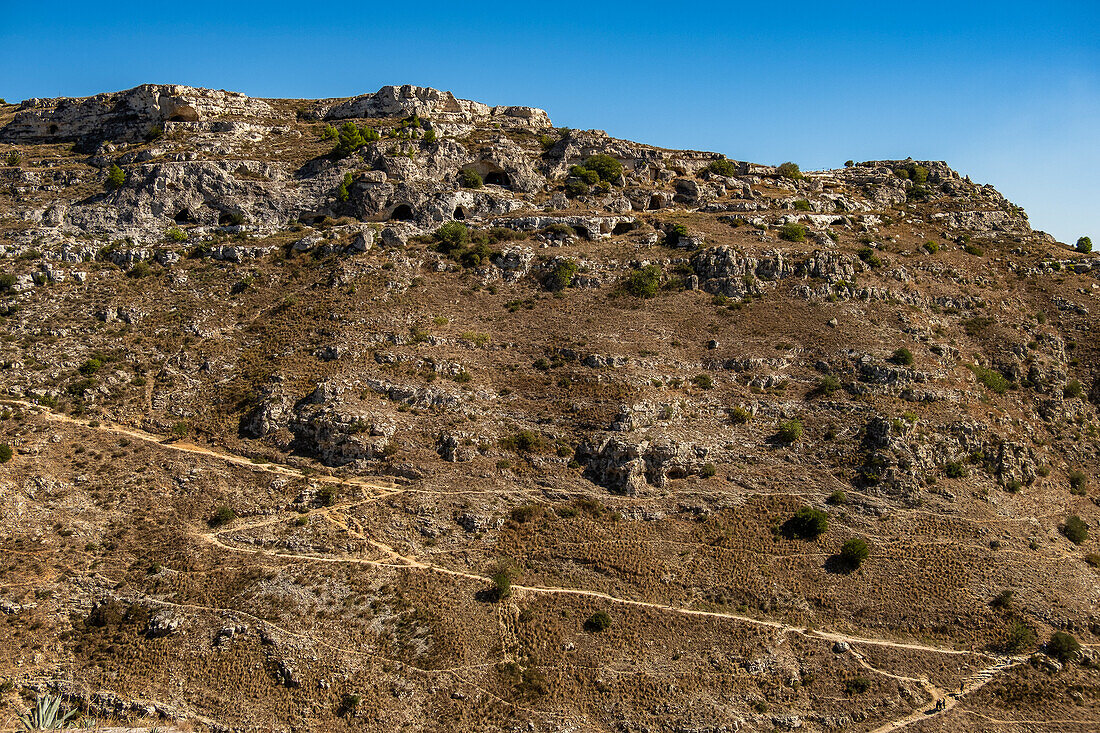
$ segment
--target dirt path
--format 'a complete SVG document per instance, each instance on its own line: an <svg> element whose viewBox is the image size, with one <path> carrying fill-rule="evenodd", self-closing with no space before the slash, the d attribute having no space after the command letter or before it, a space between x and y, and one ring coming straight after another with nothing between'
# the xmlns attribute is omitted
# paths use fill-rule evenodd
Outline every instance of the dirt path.
<svg viewBox="0 0 1100 733"><path fill-rule="evenodd" d="M872 733L887 733L943 713L955 707L959 700L978 689L997 674L1020 663L1021 658L999 656L981 652L830 632L732 613L697 609L617 597L604 592L585 589L512 584L514 594L564 595L597 599L614 604L688 616L726 620L830 642L845 642L859 664L874 673L901 681L919 684L932 699L930 703L877 729ZM382 553L385 559L341 556L323 556L238 547L222 540L221 535L263 527L286 520L287 516L279 515L252 522L239 522L225 528L196 533L200 540L224 551L305 562L370 565L377 567L415 569L487 584L492 581L486 576L433 564L409 555L402 555L393 548L368 536L355 527L343 511L367 502L412 491L392 483L380 483L374 480L306 474L290 467L267 463L256 463L249 459L186 442L165 442L164 438L141 430L100 421L94 428L88 421L47 410L26 401L4 400L6 404L34 410L47 419L154 443L167 450L204 456L257 471L327 483L334 483L369 490L373 495L313 512L343 530L363 540ZM970 675L958 693L948 693L932 684L926 676L908 677L881 670L871 665L853 645L874 646L956 656L975 656L994 660L994 664ZM334 652L355 653L282 628L244 612L232 609L220 609L148 599L157 604L187 609L235 613L268 625L286 634L330 647Z"/></svg>

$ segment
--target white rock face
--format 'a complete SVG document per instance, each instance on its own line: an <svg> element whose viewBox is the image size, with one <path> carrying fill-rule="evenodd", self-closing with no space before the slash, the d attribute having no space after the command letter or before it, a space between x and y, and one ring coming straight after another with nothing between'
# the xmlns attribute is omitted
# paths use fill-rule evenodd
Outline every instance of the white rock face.
<svg viewBox="0 0 1100 733"><path fill-rule="evenodd" d="M515 106L504 106L490 107L482 103L458 99L450 92L410 85L382 87L377 93L363 95L335 104L324 113L324 119L334 120L350 118L375 118L417 116L453 122L472 123L492 119L506 126L521 126L539 128L551 127L550 119L544 110L531 107Z"/></svg>
<svg viewBox="0 0 1100 733"><path fill-rule="evenodd" d="M145 84L123 92L107 93L85 98L32 99L24 101L13 122L0 131L0 140L11 143L21 143L98 140L133 141L142 139L153 129L167 122L197 122L217 117L269 117L274 113L267 103L239 93L182 86Z"/></svg>

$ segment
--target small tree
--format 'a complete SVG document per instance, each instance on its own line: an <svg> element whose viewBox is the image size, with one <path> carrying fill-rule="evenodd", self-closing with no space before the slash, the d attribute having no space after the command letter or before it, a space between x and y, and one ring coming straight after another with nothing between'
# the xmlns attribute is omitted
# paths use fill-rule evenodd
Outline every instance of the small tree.
<svg viewBox="0 0 1100 733"><path fill-rule="evenodd" d="M866 541L861 538L851 538L844 543L839 554L840 560L848 567L854 569L860 567L863 562L869 557L870 551L869 547Z"/></svg>
<svg viewBox="0 0 1100 733"><path fill-rule="evenodd" d="M433 235L438 244L438 249L448 254L460 249L470 242L470 233L468 228L464 223L453 221L445 224L438 228Z"/></svg>
<svg viewBox="0 0 1100 733"><path fill-rule="evenodd" d="M483 180L479 173L473 169L464 169L460 171L461 186L465 188L475 189L483 187Z"/></svg>
<svg viewBox="0 0 1100 733"><path fill-rule="evenodd" d="M1080 545L1087 541L1089 534L1088 528L1084 521L1077 515L1070 515L1066 520L1062 528L1062 532L1066 538L1075 544Z"/></svg>
<svg viewBox="0 0 1100 733"><path fill-rule="evenodd" d="M109 191L114 191L119 189L126 183L126 174L117 164L112 164L108 170L108 174L106 182L106 186Z"/></svg>
<svg viewBox="0 0 1100 733"><path fill-rule="evenodd" d="M350 196L350 188L353 183L353 176L351 172L346 172L342 181L338 187L336 197L339 202L344 203L348 201Z"/></svg>
<svg viewBox="0 0 1100 733"><path fill-rule="evenodd" d="M1092 242L1090 237L1086 236L1082 236L1077 241L1075 247L1076 250L1081 253L1090 253L1092 250Z"/></svg>
<svg viewBox="0 0 1100 733"><path fill-rule="evenodd" d="M338 141L333 151L336 157L343 158L350 155L368 143L359 128L352 121L346 121L340 129L338 135Z"/></svg>
<svg viewBox="0 0 1100 733"><path fill-rule="evenodd" d="M788 161L781 164L777 169L778 174L783 177L794 180L799 180L803 178L803 175L798 164Z"/></svg>
<svg viewBox="0 0 1100 733"><path fill-rule="evenodd" d="M600 180L612 183L616 181L622 176L623 170L622 164L616 159L608 155L602 154L596 154L588 158L585 163L584 168L597 174Z"/></svg>

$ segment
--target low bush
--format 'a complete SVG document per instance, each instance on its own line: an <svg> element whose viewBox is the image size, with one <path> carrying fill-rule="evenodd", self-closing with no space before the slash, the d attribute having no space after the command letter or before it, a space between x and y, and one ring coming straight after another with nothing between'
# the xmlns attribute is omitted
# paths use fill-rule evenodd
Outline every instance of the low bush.
<svg viewBox="0 0 1100 733"><path fill-rule="evenodd" d="M1087 482L1087 477L1084 472L1077 470L1073 470L1069 472L1068 476L1071 492L1075 495L1084 495Z"/></svg>
<svg viewBox="0 0 1100 733"><path fill-rule="evenodd" d="M12 459L13 455L13 450L10 444L2 443L0 446L0 463L6 463Z"/></svg>
<svg viewBox="0 0 1100 733"><path fill-rule="evenodd" d="M550 448L550 443L548 439L535 431L527 430L522 430L514 434L500 439L500 446L505 449L517 453L546 453Z"/></svg>
<svg viewBox="0 0 1100 733"><path fill-rule="evenodd" d="M814 540L826 532L828 527L828 516L825 512L809 506L803 506L783 524L784 533L789 537L807 540Z"/></svg>
<svg viewBox="0 0 1100 733"><path fill-rule="evenodd" d="M180 243L187 241L188 237L187 233L177 227L172 227L167 232L167 237L171 242Z"/></svg>
<svg viewBox="0 0 1100 733"><path fill-rule="evenodd" d="M1080 644L1072 635L1060 631L1056 631L1044 647L1044 651L1053 658L1063 663L1067 663L1075 659L1079 653L1081 648Z"/></svg>
<svg viewBox="0 0 1100 733"><path fill-rule="evenodd" d="M926 241L922 247L930 254L936 254L939 250L939 246L936 242L932 241Z"/></svg>
<svg viewBox="0 0 1100 733"><path fill-rule="evenodd" d="M727 159L724 159L712 161L706 168L707 172L726 177L732 177L736 175L737 169L733 163Z"/></svg>
<svg viewBox="0 0 1100 733"><path fill-rule="evenodd" d="M710 478L715 476L717 472L717 467L712 463L706 463L701 470L700 475L705 478Z"/></svg>
<svg viewBox="0 0 1100 733"><path fill-rule="evenodd" d="M1090 237L1086 236L1082 236L1076 241L1075 250L1081 253L1091 253L1093 245Z"/></svg>
<svg viewBox="0 0 1100 733"><path fill-rule="evenodd" d="M910 350L902 346L894 351L891 356L890 361L897 365L906 366L911 366L914 362L914 358Z"/></svg>
<svg viewBox="0 0 1100 733"><path fill-rule="evenodd" d="M821 378L812 393L824 396L830 396L837 392L841 387L840 381L835 377L828 375Z"/></svg>
<svg viewBox="0 0 1100 733"><path fill-rule="evenodd" d="M746 409L741 407L735 407L730 410L730 415L731 421L735 424L747 424L752 418L752 413Z"/></svg>
<svg viewBox="0 0 1100 733"><path fill-rule="evenodd" d="M779 230L779 237L783 240L793 242L805 242L807 234L807 228L803 225L795 223L789 223L783 225Z"/></svg>
<svg viewBox="0 0 1100 733"><path fill-rule="evenodd" d="M1076 545L1080 545L1089 539L1089 531L1085 522L1077 515L1070 515L1065 521L1061 529L1064 536Z"/></svg>
<svg viewBox="0 0 1100 733"><path fill-rule="evenodd" d="M849 502L848 498L845 492L840 490L837 490L832 492L826 500L826 503L834 506L845 505Z"/></svg>
<svg viewBox="0 0 1100 733"><path fill-rule="evenodd" d="M870 689L871 685L870 680L862 676L858 676L845 682L845 693L850 696L865 693Z"/></svg>
<svg viewBox="0 0 1100 733"><path fill-rule="evenodd" d="M803 433L803 428L802 423L798 420L791 420L780 423L777 432L777 438L781 441L788 444L793 443L800 439Z"/></svg>
<svg viewBox="0 0 1100 733"><path fill-rule="evenodd" d="M713 378L709 375L705 374L700 374L695 376L692 380L695 385L701 389L706 390L711 390L714 386Z"/></svg>
<svg viewBox="0 0 1100 733"><path fill-rule="evenodd" d="M6 166L14 167L19 166L22 160L22 154L14 150L7 153L4 158Z"/></svg>
<svg viewBox="0 0 1100 733"><path fill-rule="evenodd" d="M944 464L944 474L949 478L963 478L967 476L967 472L966 469L962 463L957 461L951 461Z"/></svg>
<svg viewBox="0 0 1100 733"><path fill-rule="evenodd" d="M622 285L623 290L630 295L641 298L652 298L657 294L661 275L661 270L655 265L650 264L631 272L625 279Z"/></svg>
<svg viewBox="0 0 1100 733"><path fill-rule="evenodd" d="M1018 620L1013 620L1009 624L998 646L1001 651L1011 654L1016 654L1034 646L1037 636L1033 628Z"/></svg>
<svg viewBox="0 0 1100 733"><path fill-rule="evenodd" d="M1064 397L1073 399L1080 398L1084 392L1082 385L1078 380L1074 379L1066 384L1063 389L1063 395Z"/></svg>
<svg viewBox="0 0 1100 733"><path fill-rule="evenodd" d="M550 290L556 292L566 289L570 286L579 269L577 264L573 259L558 261L548 275L546 281L546 287Z"/></svg>
<svg viewBox="0 0 1100 733"><path fill-rule="evenodd" d="M594 633L603 632L612 626L612 620L609 614L604 611L597 611L585 621L584 627L586 631Z"/></svg>
<svg viewBox="0 0 1100 733"><path fill-rule="evenodd" d="M853 569L860 567L865 560L869 557L870 549L866 541L861 538L851 538L844 543L839 554L840 561L847 567Z"/></svg>
<svg viewBox="0 0 1100 733"><path fill-rule="evenodd" d="M793 205L794 209L800 211L811 211L812 207L809 201L805 199L794 200Z"/></svg>
<svg viewBox="0 0 1100 733"><path fill-rule="evenodd" d="M1004 376L995 370L977 365L967 365L974 374L977 380L988 389L998 394L1003 394L1009 389L1010 383Z"/></svg>
<svg viewBox="0 0 1100 733"><path fill-rule="evenodd" d="M214 527L224 526L234 520L237 516L233 509L225 505L220 505L215 510L208 522L209 526Z"/></svg>

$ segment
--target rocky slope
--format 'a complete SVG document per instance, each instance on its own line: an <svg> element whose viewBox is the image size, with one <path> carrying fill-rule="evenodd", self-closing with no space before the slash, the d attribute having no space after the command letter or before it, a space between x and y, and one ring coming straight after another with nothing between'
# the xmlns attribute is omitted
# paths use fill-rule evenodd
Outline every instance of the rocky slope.
<svg viewBox="0 0 1100 733"><path fill-rule="evenodd" d="M5 396L0 439L14 454L0 466L1 564L0 727L44 693L105 721L218 730L881 730L930 730L1089 729L1099 718L1094 646L1100 636L1096 480L1100 364L1094 342L1100 261L1032 230L1022 209L938 161L856 161L835 170L806 172L618 141L601 131L554 128L542 109L488 106L410 85L348 99L268 100L181 86L148 85L85 99L35 99L0 107L0 388Z"/></svg>

